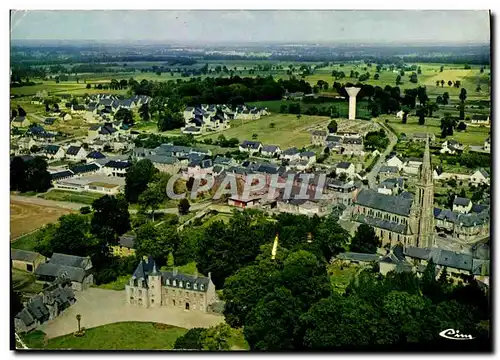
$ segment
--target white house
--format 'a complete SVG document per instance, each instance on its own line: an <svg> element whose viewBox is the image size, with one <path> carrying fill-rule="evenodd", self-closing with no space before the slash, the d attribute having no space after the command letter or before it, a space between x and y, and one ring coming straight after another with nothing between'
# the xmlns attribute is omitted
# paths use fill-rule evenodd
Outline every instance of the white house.
<svg viewBox="0 0 500 360"><path fill-rule="evenodd" d="M262 148L262 143L258 142L245 140L242 144L239 145L239 150L240 152L244 152L253 153L260 152Z"/></svg>
<svg viewBox="0 0 500 360"><path fill-rule="evenodd" d="M310 151L307 151L300 153L300 159L308 162L308 164L311 164L316 162L316 155L314 152Z"/></svg>
<svg viewBox="0 0 500 360"><path fill-rule="evenodd" d="M484 184L490 185L490 176L487 171L482 168L481 168L477 170L470 176L470 180L471 184L475 185Z"/></svg>
<svg viewBox="0 0 500 360"><path fill-rule="evenodd" d="M66 120L71 120L72 118L72 117L69 113L65 112L61 112L59 115L59 117L63 120L68 121Z"/></svg>
<svg viewBox="0 0 500 360"><path fill-rule="evenodd" d="M108 162L107 162L102 169L102 170L106 175L111 176L121 177L125 177L127 169L131 166L131 163L127 161L120 161L112 160Z"/></svg>
<svg viewBox="0 0 500 360"><path fill-rule="evenodd" d="M300 153L297 148L293 147L285 150L282 152L282 158L287 160L291 162L294 161L301 159L300 158Z"/></svg>
<svg viewBox="0 0 500 360"><path fill-rule="evenodd" d="M65 157L65 152L63 147L58 145L46 145L44 149L45 155L48 159L52 159L56 160L61 159Z"/></svg>
<svg viewBox="0 0 500 360"><path fill-rule="evenodd" d="M483 148L485 151L490 152L491 150L491 141L489 136L487 139L485 139L484 143Z"/></svg>
<svg viewBox="0 0 500 360"><path fill-rule="evenodd" d="M406 160L403 167L403 171L408 174L415 175L417 175L422 164L422 158L410 157L406 159Z"/></svg>
<svg viewBox="0 0 500 360"><path fill-rule="evenodd" d="M386 161L387 165L387 166L396 167L397 167L399 171L401 171L403 167L403 161L398 157L395 155Z"/></svg>
<svg viewBox="0 0 500 360"><path fill-rule="evenodd" d="M186 123L194 117L195 113L195 108L193 107L186 107L183 113L183 116Z"/></svg>
<svg viewBox="0 0 500 360"><path fill-rule="evenodd" d="M450 154L454 154L459 150L463 150L464 146L456 140L450 139L442 143L440 153L444 154L446 153Z"/></svg>
<svg viewBox="0 0 500 360"><path fill-rule="evenodd" d="M377 186L377 192L387 195L397 195L400 189L402 190L403 188L403 180L400 176L399 178L390 178L386 179Z"/></svg>
<svg viewBox="0 0 500 360"><path fill-rule="evenodd" d="M402 119L404 114L404 113L401 109L400 111L396 113L396 117L400 119Z"/></svg>
<svg viewBox="0 0 500 360"><path fill-rule="evenodd" d="M77 161L85 160L87 155L87 152L83 147L79 146L69 146L67 150L66 151L66 158L70 160Z"/></svg>
<svg viewBox="0 0 500 360"><path fill-rule="evenodd" d="M335 173L337 176L343 173L345 173L348 177L352 177L355 173L355 167L353 163L347 162L339 162L336 167L335 169Z"/></svg>
<svg viewBox="0 0 500 360"><path fill-rule="evenodd" d="M264 145L261 150L261 155L268 157L274 157L279 156L282 152L281 148L279 146L275 145Z"/></svg>
<svg viewBox="0 0 500 360"><path fill-rule="evenodd" d="M456 196L453 202L453 206L452 210L455 212L465 213L469 213L472 207L472 203L469 199Z"/></svg>

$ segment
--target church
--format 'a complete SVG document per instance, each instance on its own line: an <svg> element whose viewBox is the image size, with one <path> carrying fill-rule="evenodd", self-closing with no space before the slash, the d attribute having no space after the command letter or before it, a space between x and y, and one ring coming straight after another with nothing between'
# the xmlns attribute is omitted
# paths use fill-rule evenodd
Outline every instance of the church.
<svg viewBox="0 0 500 360"><path fill-rule="evenodd" d="M413 246L422 248L434 246L434 194L431 163L430 159L429 140L427 138L422 165L420 169L415 196L409 193L404 192L396 196L382 194L372 189L362 190L356 198L352 214L352 219L355 223L371 225L375 230L376 234L381 240L383 245L394 245L401 242L405 247Z"/></svg>
<svg viewBox="0 0 500 360"><path fill-rule="evenodd" d="M218 298L209 272L208 277L178 273L176 268L172 271L159 271L153 258L150 256L145 258L140 262L125 288L126 298L127 304L144 308L167 307L188 311L195 311L205 313L211 311L212 306L218 302Z"/></svg>

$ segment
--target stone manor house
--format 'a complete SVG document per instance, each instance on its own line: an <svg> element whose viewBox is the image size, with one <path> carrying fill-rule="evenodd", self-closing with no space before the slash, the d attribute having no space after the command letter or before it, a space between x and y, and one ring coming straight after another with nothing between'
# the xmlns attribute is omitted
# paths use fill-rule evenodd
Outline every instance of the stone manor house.
<svg viewBox="0 0 500 360"><path fill-rule="evenodd" d="M128 304L145 308L162 306L174 308L181 310L202 312L203 313L213 311L218 299L215 291L215 287L212 281L209 273L208 277L183 274L177 272L176 268L172 271L158 271L155 261L151 256L143 258L139 264L126 286L126 299Z"/></svg>

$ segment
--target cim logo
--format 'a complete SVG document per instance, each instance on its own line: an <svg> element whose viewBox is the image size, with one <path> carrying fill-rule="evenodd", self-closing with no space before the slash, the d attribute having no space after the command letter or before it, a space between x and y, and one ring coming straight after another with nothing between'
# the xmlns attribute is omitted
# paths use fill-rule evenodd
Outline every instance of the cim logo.
<svg viewBox="0 0 500 360"><path fill-rule="evenodd" d="M453 340L471 340L475 338L471 336L473 335L461 334L458 330L452 329L447 329L439 333L439 335L445 338Z"/></svg>

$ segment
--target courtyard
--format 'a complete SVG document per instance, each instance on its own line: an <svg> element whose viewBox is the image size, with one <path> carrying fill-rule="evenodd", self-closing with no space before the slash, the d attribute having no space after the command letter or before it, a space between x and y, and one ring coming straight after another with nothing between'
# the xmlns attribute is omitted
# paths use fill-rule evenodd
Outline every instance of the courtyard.
<svg viewBox="0 0 500 360"><path fill-rule="evenodd" d="M91 328L107 324L119 322L157 322L184 328L204 327L205 328L216 325L224 321L223 315L204 314L192 311L181 311L174 309L164 307L158 308L143 308L127 305L125 302L125 292L95 288L91 288L81 292L76 292L77 302L67 309L59 316L43 324L40 328L46 335L48 339L68 334L76 331L77 326L76 315L81 314L81 326L87 328Z"/></svg>

